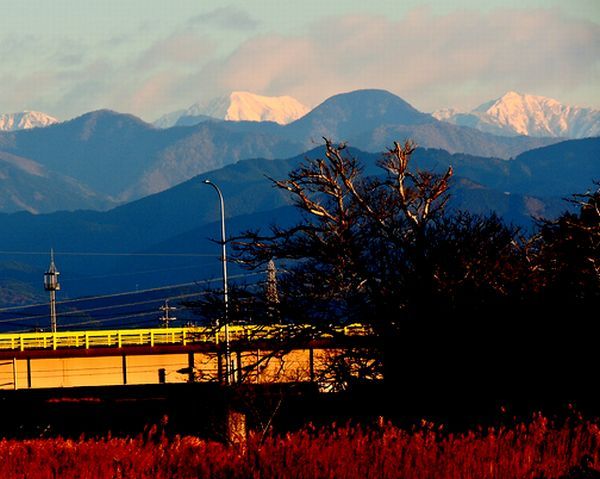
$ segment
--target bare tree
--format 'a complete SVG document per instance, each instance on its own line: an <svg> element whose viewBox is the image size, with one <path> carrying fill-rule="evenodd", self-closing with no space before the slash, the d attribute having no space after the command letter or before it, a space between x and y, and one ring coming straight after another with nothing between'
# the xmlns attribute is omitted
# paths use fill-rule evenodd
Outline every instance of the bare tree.
<svg viewBox="0 0 600 479"><path fill-rule="evenodd" d="M367 178L358 160L350 155L345 144L337 145L326 139L324 157L314 160L307 160L282 180L272 179L274 186L290 193L304 217L299 224L287 229L273 228L270 236L248 231L243 237L234 239L238 260L252 267L257 267L274 258L285 265L286 272L279 282L280 303L278 307L281 317L293 323L309 323L318 331L332 331L331 326L356 322L368 324L379 338L395 337L402 320L418 311L425 314L416 304L427 304L426 297L431 294L433 269L427 265L427 229L441 218L448 199L447 193L452 173L451 167L442 176L426 171L414 171L409 168L409 161L417 146L413 142L397 143L383 155L378 164L384 174ZM379 373L373 370L381 366L380 352L358 361L355 353L349 362L362 365L360 369L367 376L377 377ZM335 363L339 366L349 363L340 357ZM371 365L373 371L367 374L365 365ZM366 349L358 349L363 355Z"/></svg>
<svg viewBox="0 0 600 479"><path fill-rule="evenodd" d="M482 216L447 210L453 168L441 174L411 168L411 158L417 145L409 141L394 144L380 159L381 175L365 176L360 162L344 146L325 140L324 156L314 160L306 160L284 179L272 179L275 187L288 192L303 216L293 228L273 227L267 235L253 230L233 240L237 260L250 268L261 268L274 258L281 272L278 278L276 307L263 293L243 292L243 307L234 308L247 317L272 321L274 312L282 325L282 350L293 337L308 340L325 333L335 336L341 326L358 322L369 327L377 341L372 347L350 347L332 359L330 372L346 383L381 377L394 386L410 383L413 390L428 391L433 383L438 388L477 388L481 385L535 384L529 371L535 369L538 379L556 376L560 364L569 362L566 353L554 362L544 349L549 339L575 357L563 337L573 342L581 341L581 332L557 328L561 321L573 313L585 318L584 309L599 310L599 191L574 197L580 207L579 214L566 214L553 222L545 222L533 240L494 215ZM486 374L478 374L479 365L486 367ZM572 369L563 379L574 377Z"/></svg>

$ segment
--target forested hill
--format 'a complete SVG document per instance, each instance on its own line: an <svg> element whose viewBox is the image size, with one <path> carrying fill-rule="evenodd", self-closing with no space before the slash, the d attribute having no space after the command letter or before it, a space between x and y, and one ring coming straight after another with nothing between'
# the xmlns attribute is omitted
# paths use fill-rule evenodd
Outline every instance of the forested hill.
<svg viewBox="0 0 600 479"><path fill-rule="evenodd" d="M259 228L293 219L289 196L274 187L268 178L285 178L289 171L306 159L322 156L324 150L320 147L285 160L254 159L242 161L194 178L172 188L105 212L81 211L34 215L25 212L0 215L0 226L7 234L0 236L0 251L44 252L54 247L60 258L60 252L129 254L135 252L154 252L215 254L215 244L208 239L218 237L218 202L213 190L202 183L202 178L209 177L220 186L225 196L228 233L233 235L246 228ZM453 180L449 207L484 214L494 211L510 222L527 227L531 225L531 216L553 217L569 205L562 199L571 192L581 192L590 186L593 178L600 178L600 165L597 154L600 139L569 141L525 154L513 161L450 153L436 149L418 149L413 156L413 165L417 168L442 172L451 164L455 173ZM94 289L134 288L138 285L153 285L204 278L218 273L218 262L204 258L186 266L187 258L141 257L133 261L122 256L90 257L83 256L61 257L61 265L66 269L63 278L107 276L88 282L74 283L69 291L71 295ZM0 266L4 280L14 290L15 280L35 291L48 260L45 255L32 256L3 254L4 260ZM369 174L381 174L376 162L382 156L350 148L346 152L360 159ZM573 158L580 167L563 168L561 158ZM136 275L136 271L164 270L176 268L168 274L159 272ZM572 190L566 193L564 185L571 185ZM187 270L175 271L190 265Z"/></svg>

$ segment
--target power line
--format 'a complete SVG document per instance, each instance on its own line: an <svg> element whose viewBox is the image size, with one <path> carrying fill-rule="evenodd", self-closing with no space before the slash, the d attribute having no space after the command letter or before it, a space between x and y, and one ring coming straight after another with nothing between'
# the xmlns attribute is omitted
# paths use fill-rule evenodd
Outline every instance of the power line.
<svg viewBox="0 0 600 479"><path fill-rule="evenodd" d="M138 313L102 319L93 320L93 319L86 321L68 324L68 326L81 326L91 324L101 324L118 320L130 318L134 318L147 316L151 314L156 317L158 312L154 309ZM156 322L156 319L151 320Z"/></svg>
<svg viewBox="0 0 600 479"><path fill-rule="evenodd" d="M157 291L197 285L201 283L208 283L219 280L219 278L205 280L204 281L183 283L139 290L93 296L83 297L67 300L57 302L57 305L61 305L84 301L88 301L131 295L140 294ZM3 312L21 309L25 309L35 307L47 306L47 303L37 303L35 304L25 305L2 308L1 307L0 312Z"/></svg>
<svg viewBox="0 0 600 479"><path fill-rule="evenodd" d="M92 308L78 309L71 311L62 312L58 315L62 318L69 316L76 316L85 313L136 306L154 303L164 302L164 300L179 299L190 297L199 296L207 294L206 292L195 292L197 293L192 293L158 298L130 303L122 303L111 305ZM0 323L6 323L18 321L23 321L33 319L40 319L47 318L48 314L44 312L43 314L33 315L15 318L0 319Z"/></svg>
<svg viewBox="0 0 600 479"><path fill-rule="evenodd" d="M92 308L78 309L71 311L61 312L59 316L63 318L67 316L83 316L85 313L117 309L148 304L164 302L166 300L176 300L189 298L209 294L205 291L189 293L158 297L153 299L129 303L120 303L111 305ZM15 317L11 318L0 319L0 324L13 323L30 320L43 319L47 318L47 313L43 313L41 314ZM253 283L248 286L253 286L261 283ZM11 314L19 314L19 312L15 312ZM43 306L48 306L44 302ZM35 327L30 325L29 327Z"/></svg>
<svg viewBox="0 0 600 479"><path fill-rule="evenodd" d="M60 252L55 255L58 256L109 256L120 257L124 256L143 257L220 257L219 255L206 253L141 253L119 252ZM35 256L39 255L48 256L48 251L12 251L0 250L0 254L9 255L28 255Z"/></svg>
<svg viewBox="0 0 600 479"><path fill-rule="evenodd" d="M58 316L64 320L66 316L74 317L81 316L85 316L85 313L101 311L115 309L119 309L131 306L136 306L146 304L159 303L165 300L177 300L206 295L207 291L183 294L172 296L156 298L149 300L141 301L133 303L122 303L108 306L63 312ZM30 329L40 326L38 324L22 324L23 321L46 319L48 314L41 314L15 318L0 319L0 324L10 324L21 323L23 327ZM97 324L130 317L134 317L135 311L130 314L118 316L111 316L91 318L87 321L76 323L67 323L66 326L75 326L89 324ZM156 313L156 310L147 310L144 314ZM22 332L22 329L17 331L13 330L5 332L7 333L16 332ZM149 320L148 323L154 320Z"/></svg>
<svg viewBox="0 0 600 479"><path fill-rule="evenodd" d="M62 281L63 283L67 281L77 281L93 279L118 277L133 276L144 274L163 272L176 271L191 269L196 269L204 265L190 265L186 266L148 270L135 271L124 273L105 274L97 275L83 276L72 278L63 278Z"/></svg>
<svg viewBox="0 0 600 479"><path fill-rule="evenodd" d="M156 322L157 309L150 309L143 312L138 312L138 313L101 319L90 319L90 320L73 323L69 323L67 326L71 327L76 326L83 326L93 324L100 324L132 318L138 318L146 316L153 315L153 318L145 321L126 321L125 324L128 325L131 323L138 324L143 324L152 322ZM28 331L22 328L23 329L7 331L7 334L14 333L20 333Z"/></svg>
<svg viewBox="0 0 600 479"><path fill-rule="evenodd" d="M179 288L195 286L203 284L208 284L217 281L223 280L220 278L212 278L205 280L200 280L192 282L169 285L164 286L133 291L129 291L116 293L93 296L77 298L68 300L59 301L55 304L61 305L85 301L90 301L94 300L133 295ZM42 307L47 306L47 303L35 303L37 304L24 305L0 308L0 313L10 311L35 307ZM235 279L260 275L264 272L253 272L255 273L237 274L239 275L230 276L230 278Z"/></svg>
<svg viewBox="0 0 600 479"><path fill-rule="evenodd" d="M152 315L157 315L158 311L154 309L150 309L140 312L133 312L130 314L113 316L109 316L102 318L91 318L85 321L64 324L69 327L80 326L95 324L102 324L125 319L142 317ZM59 317L62 318L66 315L81 315L86 312L111 309L116 309L130 306L154 303L159 303L166 298L154 298L156 299L132 303L119 304L104 307L92 308L62 313ZM37 315L35 316L5 319L0 320L0 323L19 323L23 321L39 319L45 319L48 315ZM177 299L183 299L208 294L208 292L198 292L194 293L183 294L166 297L170 300ZM144 324L156 321L156 318L144 321L128 321L127 325L132 323L139 324ZM39 325L23 324L23 328L31 329L38 326ZM24 332L24 329L6 331L6 333Z"/></svg>

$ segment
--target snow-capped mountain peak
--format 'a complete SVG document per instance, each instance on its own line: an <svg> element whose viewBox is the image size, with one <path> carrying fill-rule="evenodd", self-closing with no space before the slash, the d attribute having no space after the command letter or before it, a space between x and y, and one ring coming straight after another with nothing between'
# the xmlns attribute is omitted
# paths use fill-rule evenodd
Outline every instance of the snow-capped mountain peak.
<svg viewBox="0 0 600 479"><path fill-rule="evenodd" d="M595 110L564 105L552 98L509 91L497 99L484 103L470 112L459 112L449 109L440 110L432 114L438 119L457 124L474 127L487 132L506 135L523 135L541 137L556 137L579 138L600 135L600 110Z"/></svg>
<svg viewBox="0 0 600 479"><path fill-rule="evenodd" d="M270 97L258 95L248 92L236 91L229 94L229 101L221 103L221 105L228 103L224 119L234 121L273 121L282 124L287 124L305 115L310 110L297 100L289 96ZM216 116L207 111L208 116Z"/></svg>
<svg viewBox="0 0 600 479"><path fill-rule="evenodd" d="M180 112L165 115L155 122L155 126L166 127L182 124L182 120L196 117L201 121L211 118L229 121L270 121L285 124L292 122L308 113L309 109L297 100L289 96L269 97L243 91L235 91L227 95L219 97L206 102L199 102Z"/></svg>
<svg viewBox="0 0 600 479"><path fill-rule="evenodd" d="M473 110L482 113L488 117L500 127L509 128L522 135L535 136L567 136L568 124L566 120L570 107L563 106L556 100L540 96L522 94L510 91L491 104L485 104Z"/></svg>
<svg viewBox="0 0 600 479"><path fill-rule="evenodd" d="M40 127L44 127L60 122L55 118L42 112L34 111L26 111L22 112L7 114L0 114L0 131L11 131L34 128Z"/></svg>

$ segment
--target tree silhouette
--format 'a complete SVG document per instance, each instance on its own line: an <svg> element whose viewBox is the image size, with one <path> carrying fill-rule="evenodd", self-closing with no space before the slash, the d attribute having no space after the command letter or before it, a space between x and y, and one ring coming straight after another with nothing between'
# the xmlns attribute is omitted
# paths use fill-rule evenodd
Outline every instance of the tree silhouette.
<svg viewBox="0 0 600 479"><path fill-rule="evenodd" d="M579 382L590 372L591 356L586 354L592 322L586 310L599 307L599 192L575 196L581 210L541 224L538 234L528 237L493 214L482 216L447 209L453 169L440 174L412 169L409 161L416 148L413 142L396 143L380 159L381 175L365 176L360 161L349 154L345 146L325 140L324 157L305 161L284 179L272 179L274 186L288 192L302 214L302 220L290 228L273 227L267 235L252 230L233 240L236 260L250 268L261 268L274 259L279 269L276 306L265 293L241 292L243 307L237 308L247 316L272 322L275 314L279 323L307 327L286 329L287 333L307 338L323 333L336 334L335 326L360 323L369 327L377 341L371 348L352 348L332 359L330 371L345 383L383 377L391 399L397 397L397 390L414 393L416 397L432 397L452 391L465 395L545 390L555 383L559 388Z"/></svg>
<svg viewBox="0 0 600 479"><path fill-rule="evenodd" d="M324 158L307 161L282 180L273 180L277 187L287 190L303 213L302 222L286 230L275 227L267 237L252 231L235 240L239 260L254 268L273 258L286 263L286 271L279 284L281 316L291 322L309 323L319 330L327 330L332 325L360 322L369 325L379 339L383 356L376 352L364 361L357 361L356 351L349 351L351 362L383 366L384 376L390 384L397 384L405 374L407 364L413 363L413 371L422 371L421 364L415 364L408 356L425 352L429 341L433 344L454 331L447 327L462 315L469 318L523 288L516 279L525 251L516 239L516 231L506 226L495 216L484 218L461 213L445 215L452 169L441 175L426 171L414 171L409 168L410 158L415 149L413 142L397 143L378 162L383 175L366 178L357 159L347 155L345 145L335 145L326 139Z"/></svg>
<svg viewBox="0 0 600 479"><path fill-rule="evenodd" d="M540 230L540 249L537 265L539 280L544 289L545 300L558 299L564 304L577 308L591 308L598 304L600 292L600 187L594 192L573 195L570 202L580 207L577 213L565 213L555 220L542 222Z"/></svg>

